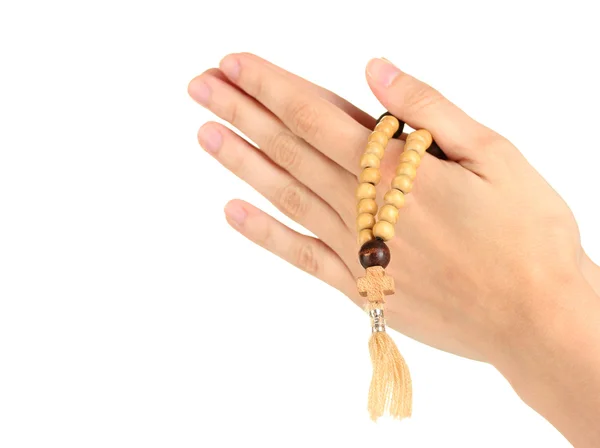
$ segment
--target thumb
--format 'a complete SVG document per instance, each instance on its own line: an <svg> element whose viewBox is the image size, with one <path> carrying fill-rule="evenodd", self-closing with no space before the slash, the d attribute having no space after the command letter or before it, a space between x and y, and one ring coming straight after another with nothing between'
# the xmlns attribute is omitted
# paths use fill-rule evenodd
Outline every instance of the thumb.
<svg viewBox="0 0 600 448"><path fill-rule="evenodd" d="M437 143L450 159L459 162L464 165L481 161L485 146L493 139L497 137L497 134L474 120L430 86L403 72L388 61L383 59L373 59L368 63L366 71L367 80L372 91L385 108L397 117L415 129L426 129L430 132Z"/></svg>

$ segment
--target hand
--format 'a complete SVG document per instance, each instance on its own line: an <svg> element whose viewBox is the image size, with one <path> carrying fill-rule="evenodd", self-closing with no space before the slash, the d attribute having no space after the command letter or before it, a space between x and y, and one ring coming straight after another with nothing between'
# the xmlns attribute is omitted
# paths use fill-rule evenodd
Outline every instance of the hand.
<svg viewBox="0 0 600 448"><path fill-rule="evenodd" d="M445 162L426 154L396 226L397 237L388 243L393 257L386 271L395 278L397 293L386 300L386 321L392 327L420 341L460 355L492 363L509 379L521 397L551 422L577 446L599 446L600 432L596 422L600 416L600 332L596 329L600 311L600 272L582 250L577 225L568 207L508 140L473 120L436 91L383 60L372 60L367 67L367 82L385 108L414 128L427 128L450 159ZM201 145L226 167L250 184L290 217L316 235L318 239L296 233L254 207L239 200L226 205L227 222L252 241L344 292L360 306L364 299L357 295L355 278L365 274L357 260L355 197L359 160L375 120L337 96L250 54L227 55L218 69L212 69L190 82L189 91L193 98L257 143L257 148L218 123L206 123L197 134ZM379 202L393 175L403 141L391 140L381 166L383 177L378 189Z"/></svg>
<svg viewBox="0 0 600 448"><path fill-rule="evenodd" d="M397 294L388 300L386 314L388 325L422 342L467 357L491 362L512 350L516 336L531 330L536 317L552 298L539 296L541 291L569 281L578 273L583 255L577 226L568 207L505 138L476 122L432 88L402 72L384 60L371 60L367 69L367 81L376 96L388 110L414 128L427 128L451 160L442 161L425 154L412 192L408 197L396 227L398 236L389 243L393 259L386 271L395 278ZM247 203L232 200L225 208L229 223L246 237L347 294L356 304L364 304L356 291L355 278L365 274L357 260L355 197L359 160L375 120L337 96L248 53L226 56L219 69L212 69L190 82L189 91L193 98L257 143L258 149L222 125L208 122L198 133L200 144L227 168L251 185L290 217L316 235L318 239L298 234ZM383 177L377 189L380 197L388 188L403 141L392 140L382 162Z"/></svg>

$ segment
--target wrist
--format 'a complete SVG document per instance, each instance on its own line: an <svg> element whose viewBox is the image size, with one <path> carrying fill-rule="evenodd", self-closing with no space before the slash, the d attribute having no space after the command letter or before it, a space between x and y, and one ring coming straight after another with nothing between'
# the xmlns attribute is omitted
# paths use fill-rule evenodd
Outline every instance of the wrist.
<svg viewBox="0 0 600 448"><path fill-rule="evenodd" d="M585 303L590 295L591 287L580 271L573 269L568 273L557 277L549 275L531 282L521 289L517 308L513 310L513 315L505 330L503 339L505 343L497 345L500 349L490 361L509 381L516 380L522 376L520 372L524 366L529 366L525 370L529 372L530 364L536 360L552 347L556 349L565 343L565 333L571 333L580 317L580 311L585 309Z"/></svg>
<svg viewBox="0 0 600 448"><path fill-rule="evenodd" d="M600 320L600 299L582 273L578 272L560 279L550 279L538 288L530 300L536 304L531 307L531 314L523 320L529 323L513 334L504 354L498 357L494 365L509 382L517 394L530 406L550 422L576 446L597 446L600 441L600 428L596 428L600 409L600 332L597 324Z"/></svg>

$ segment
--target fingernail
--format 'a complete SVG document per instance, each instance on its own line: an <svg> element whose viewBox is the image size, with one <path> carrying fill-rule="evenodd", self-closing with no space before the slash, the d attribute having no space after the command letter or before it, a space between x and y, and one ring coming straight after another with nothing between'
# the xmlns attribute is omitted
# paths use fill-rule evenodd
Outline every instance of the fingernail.
<svg viewBox="0 0 600 448"><path fill-rule="evenodd" d="M370 60L367 66L367 75L371 78L377 83L385 87L390 86L394 80L401 72L401 71L390 62L381 58L377 58Z"/></svg>
<svg viewBox="0 0 600 448"><path fill-rule="evenodd" d="M237 203L228 203L225 208L225 213L228 220L232 221L235 225L240 226L243 224L246 219L247 215L247 211Z"/></svg>
<svg viewBox="0 0 600 448"><path fill-rule="evenodd" d="M209 86L205 82L198 79L194 79L189 85L188 91L190 95L194 100L203 105L206 106L208 105L212 92Z"/></svg>
<svg viewBox="0 0 600 448"><path fill-rule="evenodd" d="M232 56L227 56L221 61L220 66L221 71L230 79L234 81L238 78L240 73L241 67L239 61L236 57Z"/></svg>
<svg viewBox="0 0 600 448"><path fill-rule="evenodd" d="M208 152L212 154L216 154L220 148L222 144L222 134L211 126L208 127L202 127L199 132L198 137L200 143L203 148Z"/></svg>

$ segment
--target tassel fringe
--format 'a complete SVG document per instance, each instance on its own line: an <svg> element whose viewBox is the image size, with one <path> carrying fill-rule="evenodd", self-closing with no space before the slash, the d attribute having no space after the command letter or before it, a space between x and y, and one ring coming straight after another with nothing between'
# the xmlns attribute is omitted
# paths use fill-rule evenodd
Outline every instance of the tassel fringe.
<svg viewBox="0 0 600 448"><path fill-rule="evenodd" d="M368 407L371 419L375 421L387 411L393 419L400 419L410 417L412 413L412 383L409 371L405 361L391 337L384 331L372 333L369 342L369 349L373 367L373 374L370 386L368 401Z"/></svg>

